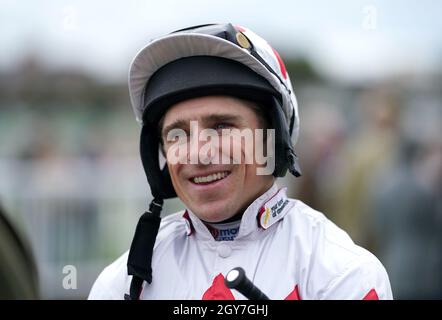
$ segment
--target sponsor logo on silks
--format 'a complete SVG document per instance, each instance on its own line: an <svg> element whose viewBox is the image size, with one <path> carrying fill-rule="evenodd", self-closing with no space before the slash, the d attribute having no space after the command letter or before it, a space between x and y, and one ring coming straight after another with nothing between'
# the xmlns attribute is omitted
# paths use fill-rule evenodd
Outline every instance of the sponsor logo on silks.
<svg viewBox="0 0 442 320"><path fill-rule="evenodd" d="M230 227L222 226L216 227L212 225L208 224L206 224L209 230L213 237L216 241L233 241L237 235L239 231L239 224L238 226Z"/></svg>
<svg viewBox="0 0 442 320"><path fill-rule="evenodd" d="M285 214L292 206L286 195L286 188L282 188L271 198L265 203L261 207L259 211L257 216L259 225L261 228L266 229L282 218Z"/></svg>
<svg viewBox="0 0 442 320"><path fill-rule="evenodd" d="M233 241L237 235L239 231L239 227L235 227L235 228L224 229L220 229L218 230L218 234L216 238L217 241Z"/></svg>

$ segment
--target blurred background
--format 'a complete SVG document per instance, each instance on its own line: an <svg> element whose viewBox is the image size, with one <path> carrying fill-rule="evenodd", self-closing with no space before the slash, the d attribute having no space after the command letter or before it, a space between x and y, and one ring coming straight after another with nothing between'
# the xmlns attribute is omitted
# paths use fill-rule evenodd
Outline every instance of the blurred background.
<svg viewBox="0 0 442 320"><path fill-rule="evenodd" d="M268 40L286 62L298 99L301 118L301 132L297 149L304 175L298 179L287 177L278 183L288 186L290 195L321 211L351 235L355 242L375 253L387 268L395 298L407 299L442 298L442 18L442 3L434 1L282 1L182 1L174 0L152 1L16 1L0 0L0 205L32 249L37 264L40 298L84 299L101 270L128 249L139 215L145 210L150 199L150 192L138 155L139 127L131 110L126 82L129 64L137 51L153 38L187 26L215 22L231 22L248 27ZM163 215L182 209L181 202L167 201ZM67 275L76 277L69 287L64 281ZM69 273L65 266L74 266L76 273Z"/></svg>

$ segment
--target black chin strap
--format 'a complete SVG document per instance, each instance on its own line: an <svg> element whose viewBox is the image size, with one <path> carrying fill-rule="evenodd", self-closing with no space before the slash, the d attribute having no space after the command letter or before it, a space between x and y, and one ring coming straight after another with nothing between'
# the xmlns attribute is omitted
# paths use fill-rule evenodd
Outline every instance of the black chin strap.
<svg viewBox="0 0 442 320"><path fill-rule="evenodd" d="M127 265L128 269L128 274L133 276L132 279L129 294L125 294L124 299L127 300L139 300L142 288L143 281L147 281L150 285L152 281L152 258L155 241L160 226L161 218L160 216L163 203L163 199L157 197L153 199L149 206L149 210L142 215L139 219L129 253Z"/></svg>

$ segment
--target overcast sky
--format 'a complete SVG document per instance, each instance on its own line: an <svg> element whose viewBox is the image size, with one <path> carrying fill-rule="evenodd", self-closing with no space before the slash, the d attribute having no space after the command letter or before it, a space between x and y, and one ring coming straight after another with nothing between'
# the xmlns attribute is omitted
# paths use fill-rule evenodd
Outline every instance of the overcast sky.
<svg viewBox="0 0 442 320"><path fill-rule="evenodd" d="M98 76L120 81L126 77L128 66L135 53L150 39L183 27L205 23L227 21L246 26L265 38L285 57L294 54L306 54L323 71L330 76L352 80L381 77L398 72L427 72L442 67L442 1L427 0L423 1L360 1L356 0L340 1L239 0L235 1L193 0L186 1L174 0L146 1L138 0L62 1L58 0L32 1L0 0L0 71L12 68L30 53L35 54L51 67L67 66L86 69Z"/></svg>

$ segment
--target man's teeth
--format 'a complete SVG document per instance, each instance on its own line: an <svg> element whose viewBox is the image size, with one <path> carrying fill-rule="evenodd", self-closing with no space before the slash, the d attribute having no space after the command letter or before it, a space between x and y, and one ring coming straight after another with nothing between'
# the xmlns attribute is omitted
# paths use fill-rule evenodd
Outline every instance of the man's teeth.
<svg viewBox="0 0 442 320"><path fill-rule="evenodd" d="M226 177L229 173L227 172L220 172L209 175L198 177L194 177L193 180L194 183L206 183L222 179Z"/></svg>

